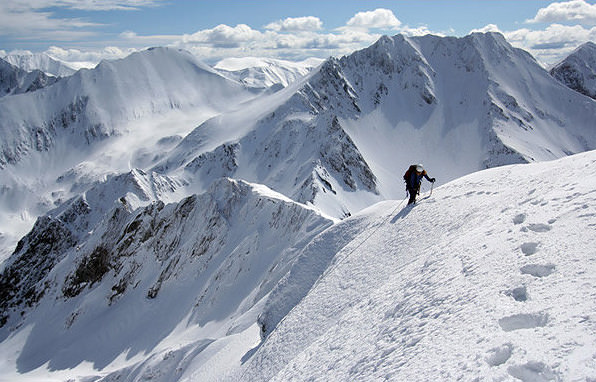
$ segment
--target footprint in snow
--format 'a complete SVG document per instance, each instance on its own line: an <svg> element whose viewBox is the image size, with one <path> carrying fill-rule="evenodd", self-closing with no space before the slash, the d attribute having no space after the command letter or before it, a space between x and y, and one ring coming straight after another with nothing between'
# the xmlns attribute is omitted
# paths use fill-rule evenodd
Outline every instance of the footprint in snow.
<svg viewBox="0 0 596 382"><path fill-rule="evenodd" d="M552 381L561 381L561 376L553 371L550 367L542 362L536 361L529 361L528 363L514 366L510 366L507 370L510 375L515 378L525 382Z"/></svg>
<svg viewBox="0 0 596 382"><path fill-rule="evenodd" d="M535 242L526 242L521 245L520 248L523 254L527 256L531 256L537 252L539 243Z"/></svg>
<svg viewBox="0 0 596 382"><path fill-rule="evenodd" d="M519 302L523 302L527 301L528 297L526 286L521 286L505 291L505 295L512 297L515 300Z"/></svg>
<svg viewBox="0 0 596 382"><path fill-rule="evenodd" d="M509 342L504 345L490 349L487 353L486 362L491 366L495 367L503 364L507 362L512 355L513 347Z"/></svg>
<svg viewBox="0 0 596 382"><path fill-rule="evenodd" d="M506 332L514 331L524 329L530 329L540 327L544 327L548 322L548 315L545 313L539 312L537 313L527 313L517 314L501 318L498 322L502 329Z"/></svg>
<svg viewBox="0 0 596 382"><path fill-rule="evenodd" d="M539 233L549 232L552 228L552 226L548 224L542 224L538 223L540 224L530 224L527 226L522 228L522 231L527 232L528 230Z"/></svg>
<svg viewBox="0 0 596 382"><path fill-rule="evenodd" d="M517 215L513 218L513 223L516 225L522 224L525 220L526 218L526 214L522 213Z"/></svg>
<svg viewBox="0 0 596 382"><path fill-rule="evenodd" d="M538 264L529 264L520 268L521 274L528 274L540 278L545 277L553 273L556 268L554 264L546 264L542 265Z"/></svg>

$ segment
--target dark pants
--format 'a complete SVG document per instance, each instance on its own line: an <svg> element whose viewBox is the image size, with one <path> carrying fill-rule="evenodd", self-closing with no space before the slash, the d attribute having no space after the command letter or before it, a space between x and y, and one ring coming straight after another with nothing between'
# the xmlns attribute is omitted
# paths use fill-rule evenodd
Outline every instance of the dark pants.
<svg viewBox="0 0 596 382"><path fill-rule="evenodd" d="M408 187L407 190L410 196L408 203L408 204L412 204L415 203L416 199L417 194L418 196L419 188L416 188L418 189Z"/></svg>

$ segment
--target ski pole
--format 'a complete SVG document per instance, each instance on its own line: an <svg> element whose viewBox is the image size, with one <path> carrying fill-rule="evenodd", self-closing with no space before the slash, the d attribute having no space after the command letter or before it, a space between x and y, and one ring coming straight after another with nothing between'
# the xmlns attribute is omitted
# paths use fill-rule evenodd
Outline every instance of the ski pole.
<svg viewBox="0 0 596 382"><path fill-rule="evenodd" d="M434 185L434 182L431 182L431 189L429 194L429 198L432 194Z"/></svg>

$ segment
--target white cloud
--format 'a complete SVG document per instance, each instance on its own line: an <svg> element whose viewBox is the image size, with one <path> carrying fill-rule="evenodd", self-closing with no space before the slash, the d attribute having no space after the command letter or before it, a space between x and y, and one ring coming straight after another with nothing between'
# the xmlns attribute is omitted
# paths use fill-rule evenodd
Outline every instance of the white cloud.
<svg viewBox="0 0 596 382"><path fill-rule="evenodd" d="M85 31L81 31L80 28L96 27L100 24L86 22L80 19L76 18L67 19L63 18L54 18L52 13L39 11L25 4L26 2L16 4L10 1L2 1L0 4L0 34L5 35L15 35L21 38L38 38L36 39L54 38L58 40L70 40L77 37L84 36L89 36L92 32ZM70 37L64 33L67 31L72 32L74 36Z"/></svg>
<svg viewBox="0 0 596 382"><path fill-rule="evenodd" d="M272 30L278 32L291 32L310 31L314 31L321 30L323 25L322 21L318 18L313 16L306 16L308 17L288 18L282 20L276 21L265 26L265 29Z"/></svg>
<svg viewBox="0 0 596 382"><path fill-rule="evenodd" d="M474 29L469 32L472 33L477 33L477 32L481 33L494 32L503 33L496 24L489 24L479 29Z"/></svg>
<svg viewBox="0 0 596 382"><path fill-rule="evenodd" d="M59 47L53 46L43 52L56 59L70 63L77 68L86 67L93 67L100 61L104 59L116 59L123 58L137 50L133 48L123 49L117 47L109 46L101 49L84 51L77 49L66 49Z"/></svg>
<svg viewBox="0 0 596 382"><path fill-rule="evenodd" d="M396 29L402 24L393 13L391 10L379 8L373 11L359 12L348 21L346 25L353 28L359 28L370 29L374 28L385 29Z"/></svg>
<svg viewBox="0 0 596 382"><path fill-rule="evenodd" d="M571 0L571 1L551 3L546 7L539 10L534 18L526 21L532 23L542 22L543 23L570 22L577 22L590 25L596 24L596 4L594 5L590 4L583 0Z"/></svg>
<svg viewBox="0 0 596 382"><path fill-rule="evenodd" d="M47 1L57 4L53 6L62 6L73 9L93 11L122 10L138 10L142 8L158 6L162 4L165 0L103 0L99 1L95 0L63 0L57 1Z"/></svg>
<svg viewBox="0 0 596 382"><path fill-rule="evenodd" d="M124 10L137 10L146 7L151 7L158 6L164 3L164 0L79 0L29 0L25 1L19 0L2 0L2 4L5 8L20 11L40 10L54 8L61 8L82 10L91 11Z"/></svg>
<svg viewBox="0 0 596 382"><path fill-rule="evenodd" d="M433 34L439 36L444 36L444 34L439 32L433 32L430 30L425 26L418 27L416 28L412 28L407 26L403 26L398 29L398 32L409 36L421 36L429 34Z"/></svg>
<svg viewBox="0 0 596 382"><path fill-rule="evenodd" d="M206 44L221 48L230 47L236 47L243 43L248 43L257 41L263 38L263 33L253 29L249 26L245 24L240 24L233 27L224 24L220 24L214 28L205 30L202 30L190 35L183 35L181 39L183 43L190 44Z"/></svg>
<svg viewBox="0 0 596 382"><path fill-rule="evenodd" d="M503 33L508 41L513 45L528 51L540 62L545 66L549 66L560 61L572 51L580 45L588 41L596 41L596 27L586 28L580 25L571 25L553 24L542 30L532 30L525 28L520 29Z"/></svg>

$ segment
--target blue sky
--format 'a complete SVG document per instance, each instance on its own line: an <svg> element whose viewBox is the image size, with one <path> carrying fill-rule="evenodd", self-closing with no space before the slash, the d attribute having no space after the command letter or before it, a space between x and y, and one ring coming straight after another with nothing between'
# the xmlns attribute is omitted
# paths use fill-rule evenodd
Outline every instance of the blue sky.
<svg viewBox="0 0 596 382"><path fill-rule="evenodd" d="M187 49L211 64L224 57L261 56L298 60L310 57L340 56L371 44L383 34L393 35L399 33L414 35L430 33L441 35L463 36L473 31L499 31L515 46L528 50L542 63L553 64L583 42L596 40L596 0L363 0L149 0L0 0L0 55L22 50L44 52L62 60L94 63L103 58L117 58L150 46L174 46Z"/></svg>

